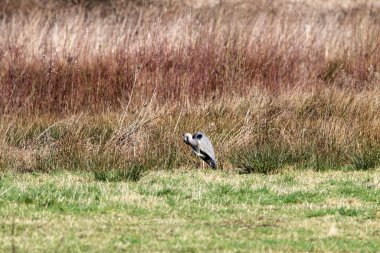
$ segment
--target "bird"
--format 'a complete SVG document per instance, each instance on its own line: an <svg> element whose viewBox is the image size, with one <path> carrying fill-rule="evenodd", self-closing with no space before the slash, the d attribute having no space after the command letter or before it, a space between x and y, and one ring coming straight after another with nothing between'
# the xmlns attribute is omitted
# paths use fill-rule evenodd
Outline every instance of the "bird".
<svg viewBox="0 0 380 253"><path fill-rule="evenodd" d="M217 166L215 156L214 149L209 139L204 133L200 132L196 132L194 135L187 133L183 134L183 139L186 144L191 146L194 154L199 157L207 163L211 168L216 169Z"/></svg>

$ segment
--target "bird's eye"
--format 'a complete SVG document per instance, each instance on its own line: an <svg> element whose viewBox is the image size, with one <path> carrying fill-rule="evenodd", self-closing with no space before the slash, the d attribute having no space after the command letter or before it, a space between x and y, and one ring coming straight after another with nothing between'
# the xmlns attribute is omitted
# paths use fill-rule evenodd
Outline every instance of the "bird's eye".
<svg viewBox="0 0 380 253"><path fill-rule="evenodd" d="M195 137L200 140L203 136L202 134L199 134Z"/></svg>

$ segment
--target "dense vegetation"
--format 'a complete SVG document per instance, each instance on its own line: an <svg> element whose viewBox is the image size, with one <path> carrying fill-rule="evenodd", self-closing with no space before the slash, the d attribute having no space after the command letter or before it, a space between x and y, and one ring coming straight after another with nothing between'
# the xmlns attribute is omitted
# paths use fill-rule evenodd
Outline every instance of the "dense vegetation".
<svg viewBox="0 0 380 253"><path fill-rule="evenodd" d="M380 54L379 5L335 0L325 4L305 0L301 4L281 1L222 1L149 1L35 1L18 1L1 3L0 42L0 141L0 169L5 170L27 171L92 170L100 178L138 179L144 169L171 169L195 163L180 140L182 132L202 130L210 136L216 147L218 160L222 169L240 168L247 172L271 172L286 167L325 169L371 169L380 163L380 133L379 70Z"/></svg>

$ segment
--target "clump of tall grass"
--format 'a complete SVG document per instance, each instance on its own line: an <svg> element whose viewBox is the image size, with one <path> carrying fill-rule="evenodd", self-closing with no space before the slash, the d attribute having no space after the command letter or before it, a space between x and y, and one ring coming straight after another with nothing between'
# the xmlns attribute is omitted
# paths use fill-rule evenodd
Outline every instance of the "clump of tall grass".
<svg viewBox="0 0 380 253"><path fill-rule="evenodd" d="M241 173L263 173L267 174L270 173L274 173L281 169L285 167L289 161L289 156L282 149L278 149L269 145L260 147L254 146L243 147L239 149L232 153L231 158L230 158L233 165L237 166L240 170L238 171Z"/></svg>

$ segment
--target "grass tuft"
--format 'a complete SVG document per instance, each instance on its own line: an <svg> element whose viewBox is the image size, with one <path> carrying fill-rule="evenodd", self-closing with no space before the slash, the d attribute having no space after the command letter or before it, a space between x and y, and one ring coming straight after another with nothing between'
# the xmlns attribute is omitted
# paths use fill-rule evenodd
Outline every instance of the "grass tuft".
<svg viewBox="0 0 380 253"><path fill-rule="evenodd" d="M373 149L369 149L363 150L353 155L351 159L351 165L353 169L358 170L367 170L375 168L380 162L380 154L379 149L375 148L371 148Z"/></svg>
<svg viewBox="0 0 380 253"><path fill-rule="evenodd" d="M98 181L112 182L129 181L138 181L143 175L146 170L146 168L143 163L135 162L128 162L127 164L123 164L118 166L119 167L112 167L105 169L101 170L102 167L94 167L95 169L93 170L94 178Z"/></svg>
<svg viewBox="0 0 380 253"><path fill-rule="evenodd" d="M256 147L247 147L243 148L232 155L231 161L234 166L242 169L242 172L250 173L254 172L259 173L263 173L267 174L269 173L273 173L280 169L284 167L288 161L288 155L281 150L267 146L255 148Z"/></svg>

